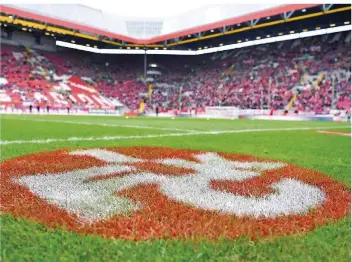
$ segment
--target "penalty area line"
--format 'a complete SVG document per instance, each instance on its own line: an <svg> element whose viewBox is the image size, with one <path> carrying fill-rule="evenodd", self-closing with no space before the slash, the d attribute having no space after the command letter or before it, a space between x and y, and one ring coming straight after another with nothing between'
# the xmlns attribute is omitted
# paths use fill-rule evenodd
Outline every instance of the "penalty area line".
<svg viewBox="0 0 352 262"><path fill-rule="evenodd" d="M333 127L324 127L304 127L282 128L258 129L246 129L234 130L212 131L195 132L187 133L171 133L167 134L147 135L125 136L115 136L93 137L81 137L59 138L40 139L28 140L10 140L0 141L0 145L23 144L43 144L59 142L65 142L88 141L107 141L116 140L139 139L157 138L168 137L195 136L196 135L216 135L221 134L242 133L259 132L292 131L309 130L330 129L334 129L345 128L349 126Z"/></svg>

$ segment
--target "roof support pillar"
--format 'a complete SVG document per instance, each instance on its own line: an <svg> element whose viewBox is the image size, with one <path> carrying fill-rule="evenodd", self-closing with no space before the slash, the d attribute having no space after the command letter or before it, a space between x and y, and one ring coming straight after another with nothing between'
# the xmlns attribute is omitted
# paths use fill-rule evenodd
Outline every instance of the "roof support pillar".
<svg viewBox="0 0 352 262"><path fill-rule="evenodd" d="M144 58L144 79L146 82L147 76L147 55L145 51Z"/></svg>

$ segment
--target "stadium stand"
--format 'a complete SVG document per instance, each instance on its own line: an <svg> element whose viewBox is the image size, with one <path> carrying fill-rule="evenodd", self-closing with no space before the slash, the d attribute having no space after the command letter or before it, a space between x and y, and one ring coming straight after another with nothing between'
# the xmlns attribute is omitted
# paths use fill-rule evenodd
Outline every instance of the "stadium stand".
<svg viewBox="0 0 352 262"><path fill-rule="evenodd" d="M350 67L351 63L350 32L340 33L307 38L226 51L219 55L210 54L196 57L170 59L152 58L164 70L161 75L154 76L153 91L147 102L147 109L151 110L156 106L160 107L161 111L178 109L182 110L199 109L209 106L235 106L242 109L257 109L290 110L320 114L328 113L332 109L350 110L351 105L350 96L351 76ZM1 85L1 103L13 107L27 107L30 103L34 106L57 108L73 107L78 108L112 108L117 104L122 104L132 111L138 110L140 99L148 97L148 87L140 76L143 74L142 61L138 55L108 59L102 55L88 55L84 52L62 51L53 52L41 50L6 44L1 47L1 77L3 81ZM31 41L27 36L21 43L27 43ZM24 37L23 33L16 37Z"/></svg>

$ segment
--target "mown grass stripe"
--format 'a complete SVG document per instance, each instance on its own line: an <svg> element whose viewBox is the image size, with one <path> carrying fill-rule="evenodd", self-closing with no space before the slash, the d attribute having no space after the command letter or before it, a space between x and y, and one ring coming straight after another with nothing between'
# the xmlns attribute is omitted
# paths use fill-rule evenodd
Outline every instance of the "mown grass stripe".
<svg viewBox="0 0 352 262"><path fill-rule="evenodd" d="M149 138L172 137L186 136L201 135L216 135L220 134L241 133L257 132L284 131L314 130L325 129L333 129L346 128L349 126L329 127L307 127L279 128L257 129L249 129L231 130L215 131L211 131L197 132L197 131L186 133L175 133L152 135L148 135L126 136L115 136L93 137L73 137L61 139L57 138L44 139L22 140L14 140L0 141L0 145L21 144L42 144L60 142L85 141L97 141L101 140L101 141L129 139L142 139Z"/></svg>
<svg viewBox="0 0 352 262"><path fill-rule="evenodd" d="M168 131L178 131L193 132L197 132L194 130L183 129L177 128L169 128L155 127L147 126L125 125L113 124L95 123L87 122L67 121L51 120L33 119L17 118L13 118L16 120L32 121L43 122L52 122L68 124L87 125L99 126L116 127L128 128L145 129L163 130Z"/></svg>

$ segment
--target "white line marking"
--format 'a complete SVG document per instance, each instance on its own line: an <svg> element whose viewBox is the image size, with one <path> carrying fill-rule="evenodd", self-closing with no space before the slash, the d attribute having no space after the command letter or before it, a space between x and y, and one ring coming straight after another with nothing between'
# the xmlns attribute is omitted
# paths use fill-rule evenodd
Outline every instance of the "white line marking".
<svg viewBox="0 0 352 262"><path fill-rule="evenodd" d="M332 129L345 128L350 126L328 127L311 127L289 128L283 128L261 129L247 129L235 130L213 131L196 132L188 133L175 133L152 135L148 135L126 136L115 136L93 137L73 137L61 139L59 138L42 139L26 140L18 140L0 141L0 145L19 144L41 144L59 142L85 141L104 141L113 140L136 139L171 137L191 136L196 135L213 135L233 133L263 132L278 131L288 131L309 130L328 129Z"/></svg>
<svg viewBox="0 0 352 262"><path fill-rule="evenodd" d="M351 133L338 132L322 131L317 131L318 133L327 134L335 135L344 136L351 136Z"/></svg>
<svg viewBox="0 0 352 262"><path fill-rule="evenodd" d="M192 130L175 128L169 128L155 127L145 126L125 125L112 124L96 123L86 122L66 121L52 120L34 119L16 118L12 118L10 119L19 120L29 121L46 122L52 122L61 123L72 124L91 125L103 126L112 127L133 128L142 129L153 129L157 130L174 131L197 132L196 130Z"/></svg>

